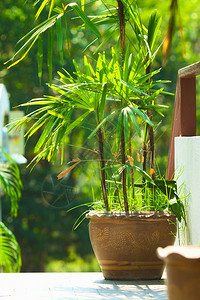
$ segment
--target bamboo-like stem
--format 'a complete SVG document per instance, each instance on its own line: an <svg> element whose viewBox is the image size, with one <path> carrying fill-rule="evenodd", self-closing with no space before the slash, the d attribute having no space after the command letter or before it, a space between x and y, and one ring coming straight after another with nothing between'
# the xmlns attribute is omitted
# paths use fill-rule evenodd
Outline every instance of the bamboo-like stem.
<svg viewBox="0 0 200 300"><path fill-rule="evenodd" d="M117 0L118 4L118 12L120 31L120 36L121 56L121 68L123 68L124 59L125 55L125 23L124 6L121 0ZM126 169L124 168L122 172L122 186L124 201L124 208L127 213L129 211L129 207L127 197L126 178ZM121 139L121 161L123 166L125 166L126 159L125 152L125 143L124 126L122 126ZM123 98L122 100L121 99L123 105Z"/></svg>
<svg viewBox="0 0 200 300"><path fill-rule="evenodd" d="M117 0L118 4L118 15L119 19L120 33L120 41L121 51L122 65L123 65L125 53L125 21L124 10L124 6L121 0Z"/></svg>
<svg viewBox="0 0 200 300"><path fill-rule="evenodd" d="M125 212L128 212L129 211L129 207L127 197L126 180L126 169L124 168L122 172L122 186L124 201L124 206ZM124 126L122 127L121 140L121 161L123 166L125 166L126 161L125 152L125 141L124 130Z"/></svg>
<svg viewBox="0 0 200 300"><path fill-rule="evenodd" d="M120 195L116 180L114 176L113 177L113 179L115 183L116 190L119 203L122 210L123 210L123 207L121 202ZM111 174L114 175L111 168L110 169Z"/></svg>
<svg viewBox="0 0 200 300"><path fill-rule="evenodd" d="M152 127L148 124L147 125L147 132L149 132L149 147L147 147L147 144L144 140L143 147L143 158L144 156L143 163L143 169L146 173L147 167L147 157L148 151L150 154L150 168L154 170L154 173L151 175L154 180L156 176L155 171L155 155L154 138L154 131ZM147 110L147 114L151 121L152 121L152 112L151 110ZM146 74L149 74L151 71L151 64L149 64L146 70ZM151 79L148 79L148 81L149 83ZM145 181L144 177L143 179L143 183ZM150 92L149 93L150 95Z"/></svg>
<svg viewBox="0 0 200 300"><path fill-rule="evenodd" d="M151 176L154 181L156 177L155 168L155 154L154 137L154 131L152 127L150 127L149 138L149 145L150 161L150 168L154 170L154 174L153 172ZM149 115L149 117L152 121L152 111ZM148 115L148 112L147 113Z"/></svg>
<svg viewBox="0 0 200 300"><path fill-rule="evenodd" d="M143 167L143 171L145 171L146 173L147 169L147 144L144 140L142 148L143 156L143 164L142 162ZM145 181L143 178L143 183Z"/></svg>
<svg viewBox="0 0 200 300"><path fill-rule="evenodd" d="M103 135L102 130L100 127L97 133L98 137L99 150L100 160L100 165L101 171L100 169L101 181L101 187L103 195L104 203L107 212L108 211L110 210L108 200L106 186L106 173L104 168L105 168L104 148L103 141Z"/></svg>

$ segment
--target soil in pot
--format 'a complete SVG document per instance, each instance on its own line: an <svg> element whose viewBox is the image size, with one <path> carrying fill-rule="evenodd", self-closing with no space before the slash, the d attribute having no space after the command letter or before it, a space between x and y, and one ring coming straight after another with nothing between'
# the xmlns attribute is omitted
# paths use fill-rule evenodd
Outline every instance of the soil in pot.
<svg viewBox="0 0 200 300"><path fill-rule="evenodd" d="M90 220L89 229L90 237L93 249L103 273L105 279L116 280L139 280L160 279L162 275L164 266L163 261L158 258L156 254L156 249L159 247L164 247L174 244L176 232L176 217L168 213L160 212L124 213L106 213L91 211L87 216Z"/></svg>

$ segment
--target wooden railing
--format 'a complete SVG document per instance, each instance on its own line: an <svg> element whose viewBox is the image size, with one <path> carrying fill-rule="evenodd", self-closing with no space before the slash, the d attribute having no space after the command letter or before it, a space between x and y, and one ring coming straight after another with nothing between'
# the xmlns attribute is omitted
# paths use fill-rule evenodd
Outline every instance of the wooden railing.
<svg viewBox="0 0 200 300"><path fill-rule="evenodd" d="M168 159L167 179L171 179L174 174L174 141L175 137L182 136L196 136L196 76L200 74L200 62L195 63L179 70L178 75L175 100L174 108L174 112L170 143Z"/></svg>

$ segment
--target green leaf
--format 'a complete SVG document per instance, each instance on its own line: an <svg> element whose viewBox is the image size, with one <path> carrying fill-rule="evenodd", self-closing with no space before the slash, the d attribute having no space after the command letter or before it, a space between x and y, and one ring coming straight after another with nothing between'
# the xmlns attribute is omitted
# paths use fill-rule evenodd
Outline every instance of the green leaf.
<svg viewBox="0 0 200 300"><path fill-rule="evenodd" d="M136 131L139 137L141 137L141 133L140 128L137 122L135 115L131 109L129 109L128 112L129 116Z"/></svg>
<svg viewBox="0 0 200 300"><path fill-rule="evenodd" d="M38 3L42 0L36 0L33 5L34 6L38 5L36 4ZM25 4L24 2L25 5L28 0L25 0Z"/></svg>
<svg viewBox="0 0 200 300"><path fill-rule="evenodd" d="M41 85L42 74L43 58L43 35L40 35L38 38L38 52L37 56L38 62L38 75L40 83Z"/></svg>
<svg viewBox="0 0 200 300"><path fill-rule="evenodd" d="M113 117L113 116L117 111L118 110L114 111L101 121L100 125L99 123L98 125L92 132L89 136L88 138L91 139L101 126L112 117Z"/></svg>
<svg viewBox="0 0 200 300"><path fill-rule="evenodd" d="M24 54L16 61L7 67L7 69L9 69L17 64L25 58L32 47L35 43L37 41L38 37L36 37L33 41L30 46ZM15 54L13 58L16 56Z"/></svg>
<svg viewBox="0 0 200 300"><path fill-rule="evenodd" d="M141 76L138 80L139 83L141 84L145 82L147 82L147 80L151 78L155 75L159 73L161 71L161 67L160 69L158 69L145 75Z"/></svg>
<svg viewBox="0 0 200 300"><path fill-rule="evenodd" d="M54 5L54 0L50 0L51 2L49 11L48 18L50 18Z"/></svg>
<svg viewBox="0 0 200 300"><path fill-rule="evenodd" d="M60 16L58 19L57 17L56 24L56 28L57 42L58 48L60 55L60 59L62 65L63 63L63 38L64 40L63 34L63 30L62 19Z"/></svg>
<svg viewBox="0 0 200 300"><path fill-rule="evenodd" d="M33 46L37 40L40 34L41 34L47 30L54 25L57 16L54 16L50 18L38 25L21 39L18 43L25 39L30 35L32 35L28 39L17 52L13 55L11 59L6 62L5 64L11 61L12 61L19 55L22 54L22 55L19 59L9 66L8 69L15 65L25 58L28 53ZM22 53L25 51L27 51L23 54ZM28 50L27 48L28 46Z"/></svg>
<svg viewBox="0 0 200 300"><path fill-rule="evenodd" d="M14 161L7 153L3 151L2 147L0 147L1 156L2 155L3 155L7 161L5 164L0 163L0 184L1 190L2 188L4 192L6 197L11 201L11 215L13 216L17 216L18 204L19 201L21 196L22 183L20 179L20 173L17 165Z"/></svg>
<svg viewBox="0 0 200 300"><path fill-rule="evenodd" d="M47 62L48 66L49 78L49 83L51 86L52 82L52 69L53 53L53 29L52 26L49 30L48 35L48 45Z"/></svg>
<svg viewBox="0 0 200 300"><path fill-rule="evenodd" d="M144 121L150 125L150 126L155 127L153 123L151 121L148 116L139 109L132 105L129 106L132 111L141 117Z"/></svg>
<svg viewBox="0 0 200 300"><path fill-rule="evenodd" d="M124 108L123 111L123 125L124 129L125 143L125 147L127 150L129 139L129 132L128 123L128 119L127 108Z"/></svg>
<svg viewBox="0 0 200 300"><path fill-rule="evenodd" d="M132 52L130 55L130 50L129 50L130 48L128 44L125 54L123 69L123 80L126 82L128 82L128 78L131 70L132 64Z"/></svg>
<svg viewBox="0 0 200 300"><path fill-rule="evenodd" d="M65 132L65 134L67 134L72 131L75 127L80 126L80 125L85 118L92 112L90 110L86 112L73 122L68 126Z"/></svg>
<svg viewBox="0 0 200 300"><path fill-rule="evenodd" d="M84 12L85 0L81 0L81 7Z"/></svg>
<svg viewBox="0 0 200 300"><path fill-rule="evenodd" d="M136 170L141 176L147 180L147 182L151 183L153 187L154 186L155 187L156 185L150 175L149 175L143 170L139 167L135 165L130 165L128 166Z"/></svg>
<svg viewBox="0 0 200 300"><path fill-rule="evenodd" d="M0 257L2 273L3 272L7 273L20 272L21 264L22 264L21 257L21 253L20 248L13 233L6 227L4 223L0 222Z"/></svg>
<svg viewBox="0 0 200 300"><path fill-rule="evenodd" d="M150 102L154 100L155 100L155 97L156 99L158 95L163 93L163 88L162 88L158 90L157 89L154 93L150 94L152 95L147 98L148 102Z"/></svg>
<svg viewBox="0 0 200 300"><path fill-rule="evenodd" d="M46 115L47 117L46 113L42 118L39 118L39 120L35 122L31 128L26 132L25 137L28 136L29 139L39 128L40 128L44 125L46 121Z"/></svg>
<svg viewBox="0 0 200 300"><path fill-rule="evenodd" d="M99 121L101 121L103 119L104 111L105 102L106 98L107 88L107 84L105 83L104 82L102 86L103 88L102 95L100 104L99 113Z"/></svg>
<svg viewBox="0 0 200 300"><path fill-rule="evenodd" d="M142 90L141 90L138 88L129 83L124 81L120 79L119 80L122 84L130 89L135 92L136 95L143 95L148 96L148 94L147 94Z"/></svg>
<svg viewBox="0 0 200 300"><path fill-rule="evenodd" d="M119 150L120 145L121 141L121 137L123 124L123 111L121 111L119 115L118 120L116 132L116 152L120 151Z"/></svg>
<svg viewBox="0 0 200 300"><path fill-rule="evenodd" d="M72 3L68 4L68 6L73 8L84 22L86 26L87 26L93 31L95 35L99 38L101 37L101 35L99 31L92 21L88 18L88 17L80 7L77 3Z"/></svg>
<svg viewBox="0 0 200 300"><path fill-rule="evenodd" d="M46 124L44 129L35 147L35 152L38 152L41 148L46 142L47 141L49 136L55 127L55 126L58 121L58 119L57 118L53 116L49 116L48 118L47 116Z"/></svg>
<svg viewBox="0 0 200 300"><path fill-rule="evenodd" d="M148 29L148 44L150 48L151 52L153 49L153 48L158 32L158 31L160 27L161 21L161 16L160 18L155 10L151 15L149 20Z"/></svg>
<svg viewBox="0 0 200 300"><path fill-rule="evenodd" d="M150 127L146 124L148 123L145 123L144 130L144 138L143 139L144 143L148 144L147 143L149 138Z"/></svg>
<svg viewBox="0 0 200 300"><path fill-rule="evenodd" d="M181 220L183 219L186 225L186 221L185 210L183 203L179 200L175 200L173 199L169 201L169 208L176 216L179 222L183 221Z"/></svg>
<svg viewBox="0 0 200 300"><path fill-rule="evenodd" d="M64 18L65 30L65 35L66 41L65 43L68 57L70 54L70 39L69 35L68 24L66 14L64 14Z"/></svg>
<svg viewBox="0 0 200 300"><path fill-rule="evenodd" d="M41 13L44 8L49 1L50 0L44 0L38 10L35 16L36 21L37 20Z"/></svg>
<svg viewBox="0 0 200 300"><path fill-rule="evenodd" d="M88 77L89 76L92 74L90 73L94 74L94 72L91 65L88 61L86 56L84 56L84 63L85 73ZM79 73L80 75L80 70L78 67Z"/></svg>
<svg viewBox="0 0 200 300"><path fill-rule="evenodd" d="M114 29L112 29L111 33L110 31L110 27L109 30L106 30L103 35L103 41L99 44L94 52L94 54L98 53L98 52L102 46L108 42L113 35L118 29L117 25ZM94 42L98 39L96 39L92 42ZM85 50L86 50L88 46L84 49Z"/></svg>

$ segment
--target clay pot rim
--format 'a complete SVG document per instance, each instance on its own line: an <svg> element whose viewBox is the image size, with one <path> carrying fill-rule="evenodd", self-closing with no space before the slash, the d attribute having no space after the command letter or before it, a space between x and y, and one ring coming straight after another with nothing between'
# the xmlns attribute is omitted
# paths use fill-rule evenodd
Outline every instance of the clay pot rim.
<svg viewBox="0 0 200 300"><path fill-rule="evenodd" d="M168 246L164 248L159 247L157 250L157 254L159 258L163 260L174 259L180 260L189 259L193 260L194 259L199 259L200 261L200 247L196 246L191 246Z"/></svg>
<svg viewBox="0 0 200 300"><path fill-rule="evenodd" d="M105 218L114 219L169 219L167 218L172 217L176 218L177 217L169 212L159 211L151 211L131 212L124 212L116 211L112 212L94 211L90 211L90 212L86 214L86 218L93 219Z"/></svg>

